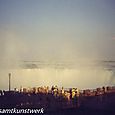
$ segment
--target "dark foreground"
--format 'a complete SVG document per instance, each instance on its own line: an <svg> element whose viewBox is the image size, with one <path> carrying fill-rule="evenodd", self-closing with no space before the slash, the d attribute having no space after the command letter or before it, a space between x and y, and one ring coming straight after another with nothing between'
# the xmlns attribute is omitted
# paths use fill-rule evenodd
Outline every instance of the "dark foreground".
<svg viewBox="0 0 115 115"><path fill-rule="evenodd" d="M113 90L105 93L96 93L96 95L90 95L80 94L79 97L71 98L69 100L60 94L61 95L55 95L51 93L27 93L10 91L4 92L4 95L1 95L0 98L0 109L9 108L15 108L19 109L22 108L26 109L31 108L29 109L36 108L44 108L44 113L40 113L38 114L51 115L115 115L115 93Z"/></svg>
<svg viewBox="0 0 115 115"><path fill-rule="evenodd" d="M115 111L101 110L92 109L84 108L75 109L71 108L73 109L68 109L57 111L47 113L44 115L115 115Z"/></svg>

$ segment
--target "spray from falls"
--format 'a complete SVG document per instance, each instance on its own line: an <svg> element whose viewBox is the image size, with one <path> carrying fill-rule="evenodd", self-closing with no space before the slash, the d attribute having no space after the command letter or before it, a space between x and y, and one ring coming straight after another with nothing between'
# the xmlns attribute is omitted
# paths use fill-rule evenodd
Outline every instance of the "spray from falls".
<svg viewBox="0 0 115 115"><path fill-rule="evenodd" d="M2 32L0 41L3 43L0 46L1 55L0 59L0 89L8 89L8 73L12 73L12 87L18 87L23 86L27 87L40 86L49 85L47 86L57 85L60 87L70 87L89 88L93 88L101 86L110 85L114 85L115 83L115 75L113 64L111 67L107 65L105 65L97 61L95 61L91 60L91 56L89 59L84 53L84 57L82 60L82 55L78 54L74 43L73 42L71 43L66 41L66 46L64 41L63 42L49 40L50 41L42 41L41 39L41 44L38 45L39 42L34 42L34 44L28 43L27 45L25 40L20 39L21 37L18 33L9 31L11 32ZM83 54L83 49L77 48L80 49L79 53ZM51 44L53 42L53 47ZM33 61L28 61L28 60L32 60ZM114 63L112 62L107 62L110 63ZM109 69L110 67L111 71ZM58 44L56 43L59 42ZM35 47L32 46L34 45Z"/></svg>

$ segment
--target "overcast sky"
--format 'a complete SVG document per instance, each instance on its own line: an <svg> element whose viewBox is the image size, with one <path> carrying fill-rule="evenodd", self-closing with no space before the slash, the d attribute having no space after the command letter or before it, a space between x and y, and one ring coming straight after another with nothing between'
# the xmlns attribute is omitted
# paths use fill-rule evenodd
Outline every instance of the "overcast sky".
<svg viewBox="0 0 115 115"><path fill-rule="evenodd" d="M82 59L85 60L115 60L115 0L0 0L0 68L5 69L10 67L10 69L14 68L20 61L33 60L50 60L57 61L65 60L74 61Z"/></svg>

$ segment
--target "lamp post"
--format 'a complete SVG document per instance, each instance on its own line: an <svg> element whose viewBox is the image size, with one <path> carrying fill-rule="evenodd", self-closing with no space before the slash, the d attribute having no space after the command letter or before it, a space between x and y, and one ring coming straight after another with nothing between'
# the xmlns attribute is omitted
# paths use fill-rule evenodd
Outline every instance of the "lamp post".
<svg viewBox="0 0 115 115"><path fill-rule="evenodd" d="M9 73L9 91L11 91L11 73Z"/></svg>

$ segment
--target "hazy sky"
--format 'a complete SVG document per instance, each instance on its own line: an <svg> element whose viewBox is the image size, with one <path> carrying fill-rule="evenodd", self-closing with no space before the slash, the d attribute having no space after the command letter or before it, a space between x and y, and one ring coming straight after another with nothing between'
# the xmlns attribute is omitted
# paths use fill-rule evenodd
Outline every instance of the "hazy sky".
<svg viewBox="0 0 115 115"><path fill-rule="evenodd" d="M115 60L115 0L0 0L0 63L1 75L3 75L3 71L8 68L13 69L18 65L20 61L33 60L51 60L55 61L66 60L70 60L74 61L79 60ZM4 81L1 87L3 88Z"/></svg>

